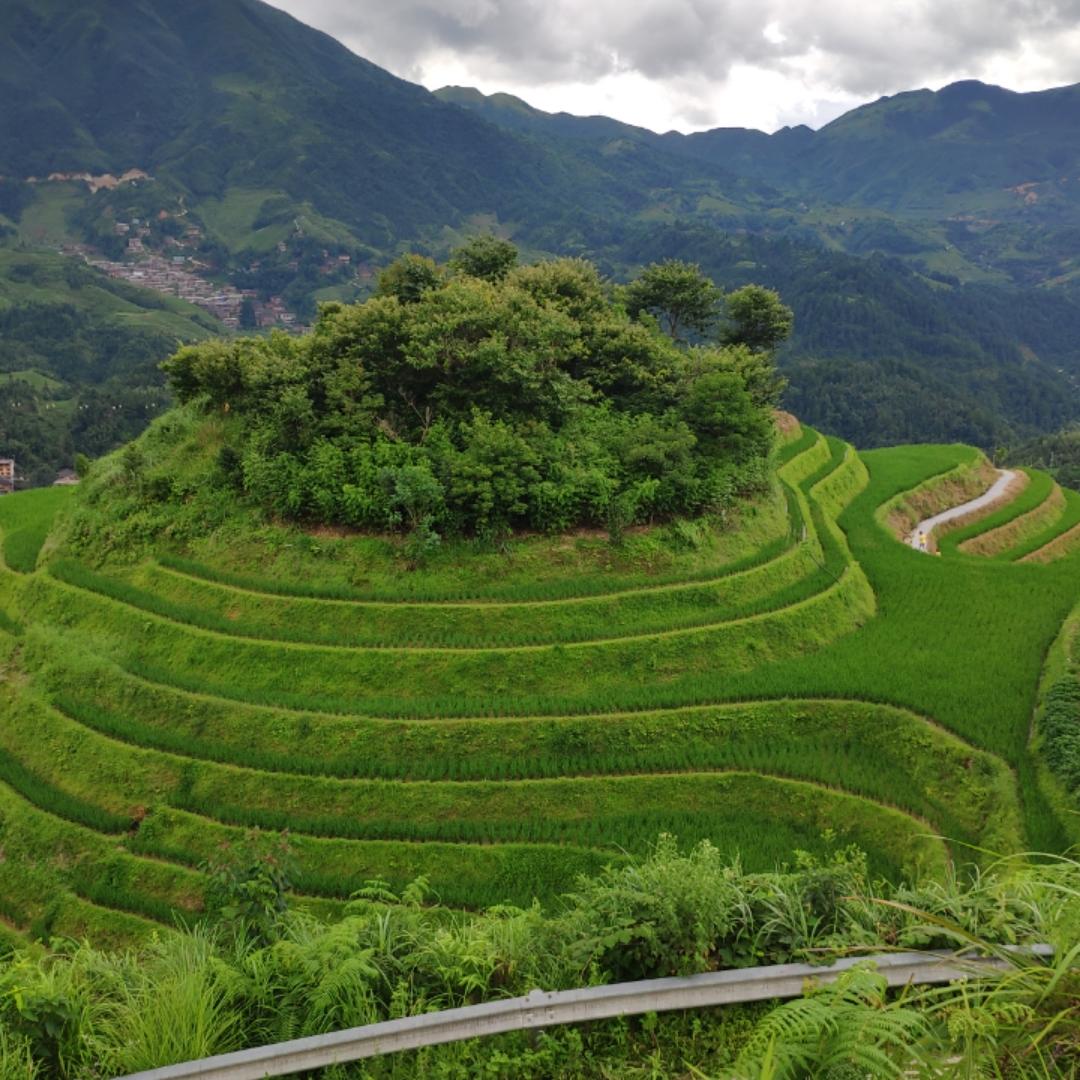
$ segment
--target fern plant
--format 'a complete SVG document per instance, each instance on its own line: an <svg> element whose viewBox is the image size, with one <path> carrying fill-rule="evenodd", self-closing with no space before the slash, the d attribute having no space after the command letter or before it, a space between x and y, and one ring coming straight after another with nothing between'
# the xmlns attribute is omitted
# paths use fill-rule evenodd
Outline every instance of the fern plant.
<svg viewBox="0 0 1080 1080"><path fill-rule="evenodd" d="M807 995L778 1007L760 1023L725 1080L801 1080L807 1078L838 1080L859 1077L889 1078L902 1076L909 1067L922 1061L915 1048L930 1033L926 1018L902 1001L887 1000L887 981L868 964L860 964L843 973L833 984L811 989Z"/></svg>

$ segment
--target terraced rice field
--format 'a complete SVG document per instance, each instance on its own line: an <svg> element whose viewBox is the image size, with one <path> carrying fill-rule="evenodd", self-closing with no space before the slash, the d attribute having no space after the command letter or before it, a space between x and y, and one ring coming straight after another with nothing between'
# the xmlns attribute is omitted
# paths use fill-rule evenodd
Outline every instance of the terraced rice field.
<svg viewBox="0 0 1080 1080"><path fill-rule="evenodd" d="M857 843L881 875L940 874L979 847L1003 852L1066 847L1069 827L1042 791L1027 743L1043 656L1080 594L1080 553L1058 540L1080 521L1078 500L1035 477L1012 505L957 533L943 558L929 558L898 543L881 524L881 508L904 493L976 461L969 447L909 447L865 453L805 429L779 451L777 489L762 507L752 545L710 565L652 574L591 574L524 585L491 579L466 592L415 576L399 586L345 587L245 574L173 555L102 571L39 550L50 518L26 495L0 501L6 568L0 571L0 916L17 929L124 939L201 910L202 865L251 829L288 830L298 863L297 900L329 912L372 877L398 888L422 874L442 904L465 907L554 901L581 874L645 849L664 830L687 842L706 837L753 868L769 868L798 849L824 855L838 844ZM963 554L961 544L1042 508L986 559ZM1047 564L1029 559L1057 542L1060 556Z"/></svg>

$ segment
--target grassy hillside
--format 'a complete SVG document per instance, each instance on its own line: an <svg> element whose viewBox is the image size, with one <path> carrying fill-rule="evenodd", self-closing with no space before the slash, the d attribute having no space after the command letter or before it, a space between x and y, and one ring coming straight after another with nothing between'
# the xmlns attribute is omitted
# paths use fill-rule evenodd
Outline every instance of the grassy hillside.
<svg viewBox="0 0 1080 1080"><path fill-rule="evenodd" d="M50 484L59 468L72 467L76 452L95 458L137 435L151 418L164 410L169 400L158 364L182 343L203 340L223 330L217 320L188 303L111 279L74 259L43 250L0 244L0 454L16 458L20 473L29 483Z"/></svg>
<svg viewBox="0 0 1080 1080"><path fill-rule="evenodd" d="M179 9L163 0L70 4L14 0L0 35L0 83L7 105L0 122L0 229L38 246L78 241L120 259L128 239L116 226L139 220L147 250L184 255L265 301L277 296L302 323L314 320L319 300L353 300L369 291L373 272L409 246L438 257L478 230L513 237L531 257L552 253L593 256L614 279L630 279L642 265L665 257L694 258L727 287L753 281L781 291L796 313L796 334L785 360L793 383L788 406L820 427L863 446L915 441L963 441L989 448L1056 429L1077 419L1077 235L1075 87L1026 95L970 83L883 99L855 110L819 131L785 129L773 135L736 129L662 136L601 117L550 116L514 98L459 89L436 95L388 74L331 39L258 0L230 0ZM55 172L118 175L139 169L138 181L92 192L84 182L34 182Z"/></svg>
<svg viewBox="0 0 1080 1080"><path fill-rule="evenodd" d="M196 532L140 538L138 512L107 528L107 509L124 473L120 457L100 464L88 489L47 502L31 493L0 501L6 570L0 575L0 634L5 660L2 778L6 864L0 907L13 925L124 938L178 911L199 914L203 864L250 829L289 831L298 866L294 884L301 901L328 911L375 876L400 889L421 874L444 906L550 903L582 873L645 851L660 830L690 841L706 838L751 869L769 869L796 848L821 855L850 842L866 850L875 875L939 877L983 851L1063 850L1069 841L1062 803L1039 774L1027 740L1045 653L1080 596L1079 545L1060 545L1053 562L1021 561L1037 534L1018 534L1016 557L968 555L955 543L938 559L904 548L886 528L885 514L917 488L921 510L953 495L943 479L974 470L980 455L965 446L918 446L863 453L803 428L777 451L775 485L720 528L681 524L630 533L617 547L600 536L521 537L502 549L452 541L422 569L403 572L399 541L262 523L238 506ZM192 438L213 456L215 419L163 427L143 439L144 454L163 468L192 468ZM1051 546L1071 523L1067 507L1036 536ZM38 862L46 847L65 851L64 861ZM971 528L994 532L1002 522L989 516ZM1044 485L1037 472L1025 495L1032 501ZM57 511L60 523L45 542L45 524ZM1027 503L997 512L1020 518Z"/></svg>

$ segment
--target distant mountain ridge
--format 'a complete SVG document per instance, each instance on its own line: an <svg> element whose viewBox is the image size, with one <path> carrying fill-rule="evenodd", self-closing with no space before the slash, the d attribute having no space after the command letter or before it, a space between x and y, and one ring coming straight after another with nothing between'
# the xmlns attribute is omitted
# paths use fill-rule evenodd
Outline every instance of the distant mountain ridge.
<svg viewBox="0 0 1080 1080"><path fill-rule="evenodd" d="M1080 84L1023 94L968 79L940 89L902 92L855 108L816 131L804 125L783 128L772 134L745 128L719 128L688 134L672 131L662 134L605 117L543 112L508 94L484 95L473 88L454 86L434 91L437 97L471 110L508 129L575 138L627 138L662 148L673 153L716 163L737 174L764 180L792 193L871 206L912 205L925 195L928 183L934 183L941 198L970 192L984 186L1002 188L1024 184L1057 182L1080 187Z"/></svg>
<svg viewBox="0 0 1080 1080"><path fill-rule="evenodd" d="M818 131L800 126L769 134L743 129L658 134L608 118L544 113L515 97L458 87L431 93L361 59L332 38L257 0L7 0L0 31L0 220L0 240L53 248L80 243L115 259L134 258L124 226L136 223L144 247L265 298L278 295L306 321L321 300L348 300L366 294L379 267L407 248L440 257L471 232L498 231L533 255L562 254L591 257L616 281L656 258L692 258L728 288L750 280L780 289L796 311L796 334L784 355L803 416L864 444L901 437L964 438L986 445L1016 433L1034 434L1080 415L1080 86L1023 95L973 82L897 95L856 108ZM152 176L93 191L86 181L27 185L25 178L64 174L117 175L134 168Z"/></svg>

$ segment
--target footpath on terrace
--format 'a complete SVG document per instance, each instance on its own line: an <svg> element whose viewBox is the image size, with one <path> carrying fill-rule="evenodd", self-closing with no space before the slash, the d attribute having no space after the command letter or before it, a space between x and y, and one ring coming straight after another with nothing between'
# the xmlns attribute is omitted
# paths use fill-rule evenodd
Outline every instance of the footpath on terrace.
<svg viewBox="0 0 1080 1080"><path fill-rule="evenodd" d="M941 512L918 523L908 538L908 542L912 548L930 553L928 542L935 528L945 523L991 505L1000 499L1018 475L1016 470L997 470L998 478L988 490L976 498Z"/></svg>

